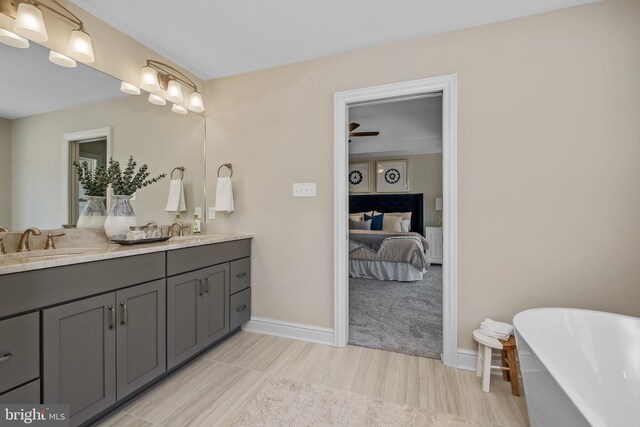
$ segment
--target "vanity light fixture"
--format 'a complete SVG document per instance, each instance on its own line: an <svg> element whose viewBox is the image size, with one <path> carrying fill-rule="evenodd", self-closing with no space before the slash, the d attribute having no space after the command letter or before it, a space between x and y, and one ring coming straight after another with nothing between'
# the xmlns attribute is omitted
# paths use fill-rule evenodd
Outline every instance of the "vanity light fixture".
<svg viewBox="0 0 640 427"><path fill-rule="evenodd" d="M163 98L155 94L151 93L149 95L148 101L153 104L158 105L166 105L166 100Z"/></svg>
<svg viewBox="0 0 640 427"><path fill-rule="evenodd" d="M186 115L188 112L186 108L178 104L173 104L172 109L173 112L179 114Z"/></svg>
<svg viewBox="0 0 640 427"><path fill-rule="evenodd" d="M141 89L132 84L123 81L121 84L121 88L120 88L122 92L133 95L140 95L141 93Z"/></svg>
<svg viewBox="0 0 640 427"><path fill-rule="evenodd" d="M41 8L45 9L76 26L71 32L65 57L87 63L93 63L95 59L91 38L84 30L84 24L76 15L56 0L0 0L0 12L14 19L13 32L18 36L40 43L48 41L48 34ZM17 47L28 47L28 41L13 38L10 32L3 30L0 34L0 42ZM10 37L16 40L13 44L7 43ZM70 62L66 61L64 66L69 66ZM54 56L63 54L56 52Z"/></svg>
<svg viewBox="0 0 640 427"><path fill-rule="evenodd" d="M187 108L191 110L199 113L204 111L204 106L202 96L198 91L196 84L187 76L184 73L169 65L155 60L147 60L146 64L141 71L141 80L140 87L155 96L149 96L149 102L159 105L165 105L159 103L158 98L174 103L171 110L179 114L187 114ZM189 96L189 101L186 108L179 104L184 101L183 90L183 85L189 87L192 91ZM159 95L164 91L164 96Z"/></svg>
<svg viewBox="0 0 640 427"><path fill-rule="evenodd" d="M26 39L14 33L1 28L0 29L0 42L9 46L17 48L29 48L29 41Z"/></svg>
<svg viewBox="0 0 640 427"><path fill-rule="evenodd" d="M60 66L68 68L74 68L77 66L77 62L73 59L59 53L55 51L51 50L49 56L49 60L53 63Z"/></svg>

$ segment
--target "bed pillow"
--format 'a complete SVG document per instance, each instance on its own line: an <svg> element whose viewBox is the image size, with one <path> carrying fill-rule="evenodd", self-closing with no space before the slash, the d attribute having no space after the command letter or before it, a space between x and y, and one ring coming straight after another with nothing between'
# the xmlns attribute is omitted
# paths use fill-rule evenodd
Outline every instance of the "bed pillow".
<svg viewBox="0 0 640 427"><path fill-rule="evenodd" d="M355 221L350 219L349 222L349 229L352 230L370 230L371 228L372 220L360 221Z"/></svg>
<svg viewBox="0 0 640 427"><path fill-rule="evenodd" d="M396 216L406 220L410 220L412 216L412 212L391 212L387 213L383 213L387 216ZM374 215L380 214L380 212L374 211Z"/></svg>
<svg viewBox="0 0 640 427"><path fill-rule="evenodd" d="M365 213L364 215L364 219L365 221L370 220L372 220L371 226L371 230L377 230L379 231L383 229L383 226L384 214L382 214L371 216Z"/></svg>
<svg viewBox="0 0 640 427"><path fill-rule="evenodd" d="M382 227L383 231L392 232L401 232L402 230L401 228L402 218L398 216L386 216L385 214Z"/></svg>
<svg viewBox="0 0 640 427"><path fill-rule="evenodd" d="M350 212L349 217L351 220L358 221L363 221L363 218L365 214L371 216L373 215L373 211L368 211L370 212L351 213Z"/></svg>
<svg viewBox="0 0 640 427"><path fill-rule="evenodd" d="M410 232L411 226L411 220L402 219L401 226L401 231L404 232Z"/></svg>

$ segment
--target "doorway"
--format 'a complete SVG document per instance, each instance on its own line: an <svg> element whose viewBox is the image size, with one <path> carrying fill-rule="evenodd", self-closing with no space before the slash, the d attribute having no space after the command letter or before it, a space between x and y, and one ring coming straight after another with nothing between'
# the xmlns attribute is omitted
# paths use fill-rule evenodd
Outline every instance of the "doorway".
<svg viewBox="0 0 640 427"><path fill-rule="evenodd" d="M437 92L442 92L442 127L443 181L442 207L443 223L443 266L442 270L443 284L443 341L442 360L446 366L457 366L457 196L457 138L456 75L443 76L336 93L334 97L334 345L341 347L347 346L349 332L348 243L348 157L348 109L359 104L377 102L386 102L413 97L420 97Z"/></svg>

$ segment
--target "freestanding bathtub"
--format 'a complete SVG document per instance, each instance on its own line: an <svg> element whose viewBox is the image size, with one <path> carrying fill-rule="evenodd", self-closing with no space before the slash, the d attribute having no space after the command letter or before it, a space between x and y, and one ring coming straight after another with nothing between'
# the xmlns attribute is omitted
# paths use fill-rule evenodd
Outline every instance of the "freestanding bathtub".
<svg viewBox="0 0 640 427"><path fill-rule="evenodd" d="M558 308L531 309L517 314L513 320L529 418L532 427L613 426L617 427L640 426L640 318L596 311Z"/></svg>

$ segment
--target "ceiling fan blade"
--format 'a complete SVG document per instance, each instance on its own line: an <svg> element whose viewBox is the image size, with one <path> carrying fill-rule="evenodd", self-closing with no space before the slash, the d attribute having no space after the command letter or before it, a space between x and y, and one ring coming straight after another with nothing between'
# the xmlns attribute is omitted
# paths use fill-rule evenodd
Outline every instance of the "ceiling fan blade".
<svg viewBox="0 0 640 427"><path fill-rule="evenodd" d="M377 131L374 131L370 132L354 132L350 133L350 137L355 137L372 136L376 136L380 134L381 133Z"/></svg>
<svg viewBox="0 0 640 427"><path fill-rule="evenodd" d="M349 123L349 132L351 132L356 129L360 126L360 124L353 122L351 123Z"/></svg>

